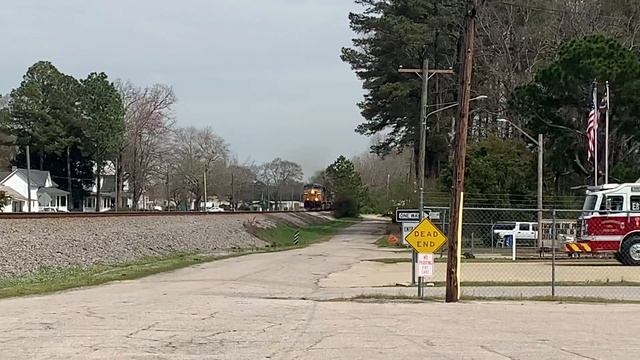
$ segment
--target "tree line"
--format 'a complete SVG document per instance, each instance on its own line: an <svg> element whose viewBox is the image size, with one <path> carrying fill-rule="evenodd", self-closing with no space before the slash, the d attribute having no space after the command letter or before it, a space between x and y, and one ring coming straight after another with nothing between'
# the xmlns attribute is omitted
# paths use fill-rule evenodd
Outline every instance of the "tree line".
<svg viewBox="0 0 640 360"><path fill-rule="evenodd" d="M28 69L20 85L8 95L0 97L0 168L6 169L11 166L26 167L28 145L32 169L49 170L54 181L71 193L70 203L78 206L87 193L86 189L96 184L98 197L101 191L99 179L107 173L117 175L117 182L123 191L122 184L127 183L134 210L138 208L139 201L144 195L166 200L165 205L194 204L198 210L206 191L236 203L241 200L250 201L260 197L278 202L283 199L298 200L302 197L302 170L299 164L278 158L260 165L250 162L240 163L230 151L227 142L210 127L177 127L174 108L177 98L172 87L162 84L141 87L123 80L111 81L104 72L95 72L80 80L61 72L49 61L39 61ZM101 206L97 200L96 211Z"/></svg>
<svg viewBox="0 0 640 360"><path fill-rule="evenodd" d="M506 118L532 134L543 133L545 137L545 193L561 199L576 194L575 188L593 182L592 165L586 162L586 124L591 98L591 84L595 78L600 82L600 99L604 94L604 81L610 81L614 107L611 120L611 174L614 181L634 181L640 176L638 150L640 146L636 90L640 78L638 44L640 10L632 0L516 0L508 2L486 0L479 9L472 95L488 95L488 100L474 102L469 129L470 147L467 172L468 192L505 195L501 198L488 197L484 199L508 204L535 194L535 148L514 129L496 120ZM341 55L362 81L366 95L359 105L364 121L355 130L366 135L382 135L370 148L375 155L392 156L400 152L410 153L414 178L417 173L421 81L416 75L399 73L398 68L418 68L426 57L433 69L458 69L464 2L452 0L356 0L365 10L349 15L350 25L356 34L351 47L344 48ZM432 192L448 192L450 184L454 109L428 117L426 172ZM457 100L458 82L455 76L441 75L430 80L428 109L433 110Z"/></svg>

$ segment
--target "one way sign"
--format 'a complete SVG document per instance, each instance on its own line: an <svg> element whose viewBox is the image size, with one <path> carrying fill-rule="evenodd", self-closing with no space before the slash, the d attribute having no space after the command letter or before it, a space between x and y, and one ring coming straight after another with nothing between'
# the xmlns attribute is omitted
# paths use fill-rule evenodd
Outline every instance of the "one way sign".
<svg viewBox="0 0 640 360"><path fill-rule="evenodd" d="M418 209L396 209L396 222L400 223L419 222L420 220L420 214ZM425 216L432 220L436 220L440 219L440 212L435 212L428 209L424 209Z"/></svg>

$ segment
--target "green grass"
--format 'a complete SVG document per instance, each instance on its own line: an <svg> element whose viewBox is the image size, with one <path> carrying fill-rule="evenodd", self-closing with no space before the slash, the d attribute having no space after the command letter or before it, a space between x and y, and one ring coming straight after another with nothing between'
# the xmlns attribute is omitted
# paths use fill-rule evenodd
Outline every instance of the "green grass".
<svg viewBox="0 0 640 360"><path fill-rule="evenodd" d="M132 280L163 272L171 271L199 264L243 255L279 251L302 247L317 242L327 240L337 233L341 229L357 223L360 219L342 219L320 225L313 225L300 230L300 242L297 246L293 246L293 233L298 229L285 225L280 225L271 229L259 230L255 235L270 243L272 247L256 249L248 249L224 255L211 255L176 253L164 256L148 257L136 261L112 265L97 265L86 267L54 268L43 268L34 273L25 276L6 278L0 278L0 298L42 294L82 287L99 285L114 281Z"/></svg>
<svg viewBox="0 0 640 360"><path fill-rule="evenodd" d="M208 256L193 254L175 254L158 257L149 257L129 263L114 265L96 265L84 268L76 267L55 269L45 268L26 276L0 279L0 298L49 293L78 287L98 285L117 280L131 280L162 272L170 271L198 264L245 254L248 252L240 252L231 255L221 256Z"/></svg>
<svg viewBox="0 0 640 360"><path fill-rule="evenodd" d="M522 297L518 296L514 297L487 297L469 296L461 295L460 302L471 301L530 301L551 302L564 303L587 304L610 304L614 303L629 304L640 304L640 301L634 300L610 299L595 297L562 297L542 296ZM328 300L331 301L364 301L387 302L392 301L415 302L444 302L444 297L427 297L419 298L415 296L403 295L369 294L363 294L347 299L343 298Z"/></svg>
<svg viewBox="0 0 640 360"><path fill-rule="evenodd" d="M311 244L330 239L334 235L341 229L348 227L360 221L360 219L352 218L345 218L336 220L328 223L322 224L311 225L304 228L297 228L293 226L284 224L280 224L275 227L266 229L258 228L251 229L250 231L259 238L269 243L272 248L288 248L303 247ZM296 231L300 232L298 245L294 245L294 235Z"/></svg>

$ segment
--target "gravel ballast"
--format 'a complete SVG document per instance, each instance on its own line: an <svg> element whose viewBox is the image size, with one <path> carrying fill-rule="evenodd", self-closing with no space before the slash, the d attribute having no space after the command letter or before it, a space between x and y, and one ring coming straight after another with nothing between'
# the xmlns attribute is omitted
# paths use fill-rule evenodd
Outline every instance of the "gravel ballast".
<svg viewBox="0 0 640 360"><path fill-rule="evenodd" d="M188 216L147 216L68 218L0 219L0 277L9 277L29 274L42 268L84 267L97 264L113 264L129 262L150 256L166 255L179 252L190 252L210 254L236 249L245 249L265 247L266 243L247 232L244 225L248 223L261 227L272 226L280 222L302 226L330 220L328 216L321 214L301 213L279 214L231 214Z"/></svg>

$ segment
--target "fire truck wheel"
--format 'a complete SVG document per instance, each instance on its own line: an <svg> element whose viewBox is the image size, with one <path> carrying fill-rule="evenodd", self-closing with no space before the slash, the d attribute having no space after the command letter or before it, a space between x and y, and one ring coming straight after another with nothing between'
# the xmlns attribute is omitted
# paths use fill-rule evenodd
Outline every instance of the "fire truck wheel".
<svg viewBox="0 0 640 360"><path fill-rule="evenodd" d="M630 237L623 241L620 254L620 259L623 264L628 265L640 266L640 236L636 235Z"/></svg>

